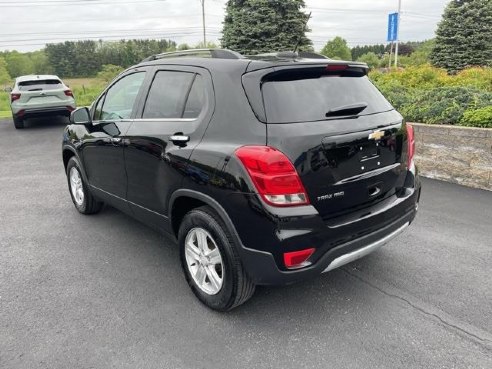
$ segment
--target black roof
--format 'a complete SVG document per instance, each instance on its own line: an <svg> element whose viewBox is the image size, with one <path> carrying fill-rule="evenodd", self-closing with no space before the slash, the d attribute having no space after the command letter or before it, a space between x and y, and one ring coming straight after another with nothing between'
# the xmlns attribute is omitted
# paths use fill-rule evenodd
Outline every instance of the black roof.
<svg viewBox="0 0 492 369"><path fill-rule="evenodd" d="M251 71L279 66L298 65L316 65L339 64L347 64L358 67L367 68L365 63L335 60L329 59L314 53L309 53L299 54L291 52L270 53L251 56L244 56L234 51L223 49L200 49L196 50L189 50L160 54L152 56L142 61L139 65L185 65L205 68L210 70L223 71L230 71L234 70Z"/></svg>

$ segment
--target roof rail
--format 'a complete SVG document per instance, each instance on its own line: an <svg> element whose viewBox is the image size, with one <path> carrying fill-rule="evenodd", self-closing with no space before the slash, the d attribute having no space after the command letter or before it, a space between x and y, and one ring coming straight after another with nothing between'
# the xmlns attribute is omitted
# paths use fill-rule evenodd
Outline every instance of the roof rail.
<svg viewBox="0 0 492 369"><path fill-rule="evenodd" d="M237 52L227 49L191 49L179 51L169 52L153 55L143 60L142 62L152 61L155 60L168 58L189 57L215 58L220 59L243 59L243 56Z"/></svg>
<svg viewBox="0 0 492 369"><path fill-rule="evenodd" d="M297 53L292 51L284 51L280 52L266 53L254 55L248 55L247 57L251 59L268 60L276 60L297 59L301 58L312 59L328 59L327 57L321 54L316 53L312 52L306 52L302 51Z"/></svg>

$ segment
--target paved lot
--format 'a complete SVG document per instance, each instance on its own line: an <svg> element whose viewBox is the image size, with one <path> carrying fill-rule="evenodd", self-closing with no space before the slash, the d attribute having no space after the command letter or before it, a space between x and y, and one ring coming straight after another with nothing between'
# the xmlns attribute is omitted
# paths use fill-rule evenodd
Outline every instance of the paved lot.
<svg viewBox="0 0 492 369"><path fill-rule="evenodd" d="M492 368L492 193L425 179L420 214L412 227L389 245L364 259L305 283L283 288L258 288L256 295L247 304L228 314L215 313L203 307L190 292L182 276L175 243L110 207L97 216L80 216L70 202L60 155L60 146L63 121L52 123L37 121L24 131L16 131L10 121L0 119L0 368L353 368Z"/></svg>

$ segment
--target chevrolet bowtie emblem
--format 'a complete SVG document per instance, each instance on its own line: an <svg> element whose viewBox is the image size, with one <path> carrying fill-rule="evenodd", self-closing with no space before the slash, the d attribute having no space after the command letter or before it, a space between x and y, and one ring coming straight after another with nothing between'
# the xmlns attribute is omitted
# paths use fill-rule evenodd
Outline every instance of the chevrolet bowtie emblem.
<svg viewBox="0 0 492 369"><path fill-rule="evenodd" d="M384 131L376 131L370 134L369 135L369 139L376 140L380 140L385 135Z"/></svg>

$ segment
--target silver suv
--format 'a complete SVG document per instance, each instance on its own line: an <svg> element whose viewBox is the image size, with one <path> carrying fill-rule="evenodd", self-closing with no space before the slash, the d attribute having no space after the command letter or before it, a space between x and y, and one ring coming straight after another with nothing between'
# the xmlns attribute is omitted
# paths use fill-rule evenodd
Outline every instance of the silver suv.
<svg viewBox="0 0 492 369"><path fill-rule="evenodd" d="M11 108L15 127L18 129L24 128L24 119L35 116L58 115L69 116L72 111L76 108L75 100L72 92L67 85L64 84L59 77L52 75L29 75L16 78L14 86L11 92Z"/></svg>

